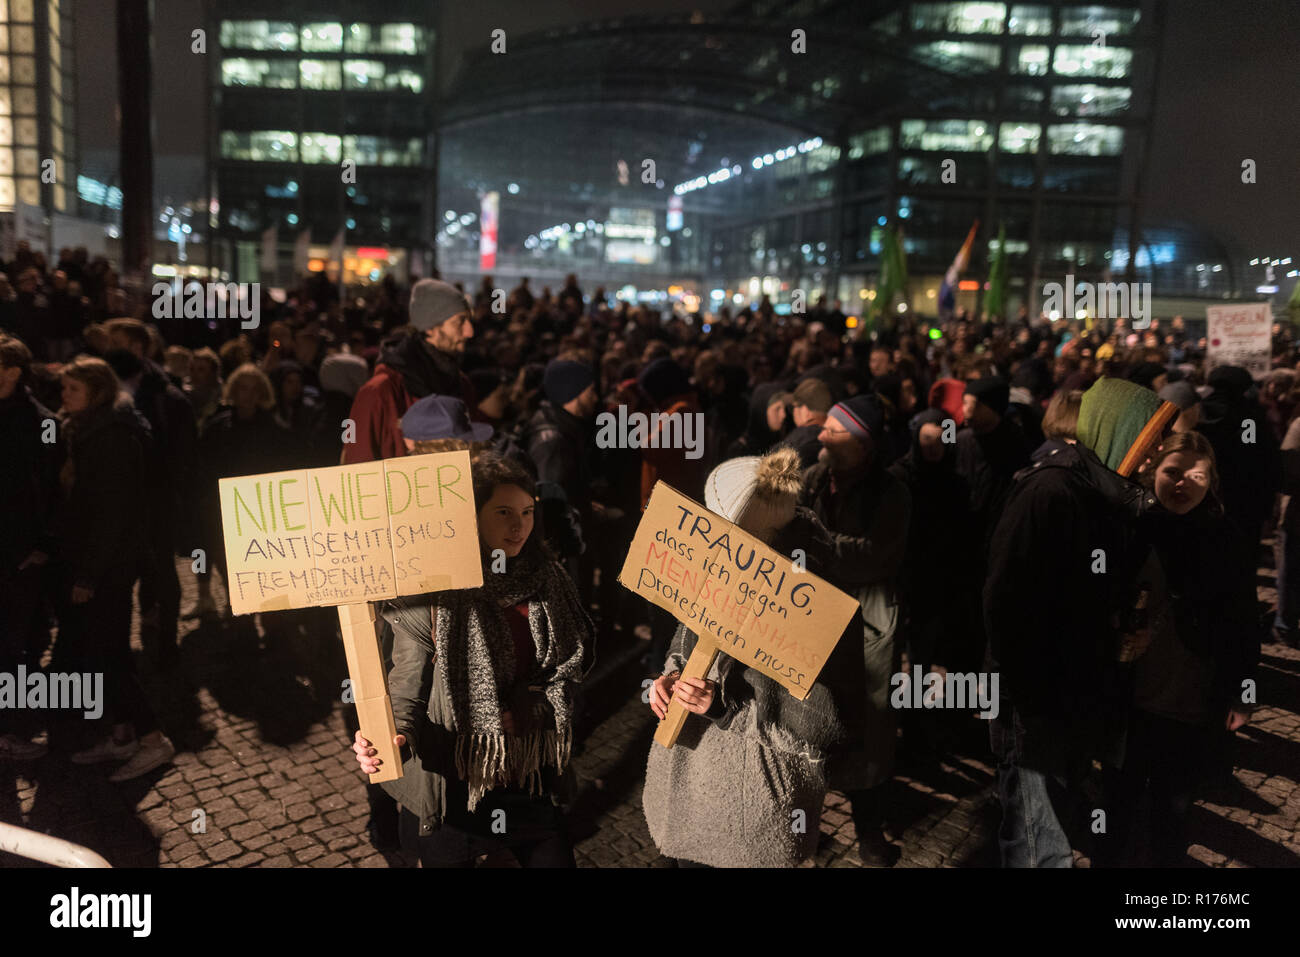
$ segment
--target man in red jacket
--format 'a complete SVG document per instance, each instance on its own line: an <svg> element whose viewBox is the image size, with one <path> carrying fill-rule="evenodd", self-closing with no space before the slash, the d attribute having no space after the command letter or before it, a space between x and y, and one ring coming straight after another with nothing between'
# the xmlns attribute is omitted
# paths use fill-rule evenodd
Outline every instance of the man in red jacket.
<svg viewBox="0 0 1300 957"><path fill-rule="evenodd" d="M459 358L474 333L469 302L456 287L438 280L422 279L412 287L409 309L410 329L383 343L374 375L356 394L350 416L356 424L356 441L344 445L343 464L354 464L407 454L400 426L401 417L416 400L431 394L451 396L463 399L473 415L478 404L471 383L459 368Z"/></svg>

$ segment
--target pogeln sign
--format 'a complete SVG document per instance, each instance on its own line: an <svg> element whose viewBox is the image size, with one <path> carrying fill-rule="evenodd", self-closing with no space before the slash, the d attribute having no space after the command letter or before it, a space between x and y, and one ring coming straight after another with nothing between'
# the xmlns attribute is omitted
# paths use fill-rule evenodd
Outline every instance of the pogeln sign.
<svg viewBox="0 0 1300 957"><path fill-rule="evenodd" d="M482 574L468 452L461 451L404 457L352 465L261 474L220 480L219 488L233 614L369 602L405 595L482 586Z"/></svg>
<svg viewBox="0 0 1300 957"><path fill-rule="evenodd" d="M671 613L709 645L770 676L800 700L806 697L850 618L859 610L857 601L741 529L660 481L653 490L618 579L624 586Z"/></svg>

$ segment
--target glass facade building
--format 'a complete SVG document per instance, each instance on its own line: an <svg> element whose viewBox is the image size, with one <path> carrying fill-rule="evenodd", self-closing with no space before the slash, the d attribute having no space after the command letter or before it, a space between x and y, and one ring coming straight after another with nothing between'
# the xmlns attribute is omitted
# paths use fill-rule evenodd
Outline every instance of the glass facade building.
<svg viewBox="0 0 1300 957"><path fill-rule="evenodd" d="M12 211L17 203L40 208L46 213L77 213L77 166L74 10L72 0L0 0L0 211ZM53 159L52 171L44 162Z"/></svg>
<svg viewBox="0 0 1300 957"><path fill-rule="evenodd" d="M325 268L322 259L341 228L345 231L348 278L368 278L427 250L432 233L436 152L434 4L417 0L392 0L376 7L349 2L225 0L216 7L209 34L212 47L213 126L210 142L212 193L209 224L216 237L218 265L236 278L256 278L263 234L275 227L282 264L290 262L294 240L305 230L311 230L313 268ZM359 247L369 250L362 263L355 254Z"/></svg>
<svg viewBox="0 0 1300 957"><path fill-rule="evenodd" d="M975 220L981 223L968 277L984 277L1000 224L1006 228L1010 305L1038 299L1025 294L1049 281L1124 279L1130 262L1143 266L1139 240L1129 250L1128 236L1142 236L1140 176L1150 121L1157 38L1154 4L1122 1L1101 5L1073 3L909 2L871 5L874 31L889 37L894 49L942 80L899 100L879 103L872 118L838 130L820 149L791 157L771 169L702 192L734 192L726 206L747 211L739 216L711 210L685 194L687 219L704 228L711 248L704 270L710 285L725 289L800 289L841 299L850 311L872 296L885 227L899 225L906 240L912 307L932 314L941 278ZM974 308L974 291L959 301Z"/></svg>

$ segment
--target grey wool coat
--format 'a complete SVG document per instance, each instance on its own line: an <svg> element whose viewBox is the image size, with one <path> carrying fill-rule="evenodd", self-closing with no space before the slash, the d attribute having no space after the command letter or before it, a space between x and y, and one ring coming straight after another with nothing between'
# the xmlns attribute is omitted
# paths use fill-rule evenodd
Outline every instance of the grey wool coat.
<svg viewBox="0 0 1300 957"><path fill-rule="evenodd" d="M652 838L663 855L719 867L792 867L815 853L820 817L826 790L825 754L846 732L827 687L818 683L802 703L771 678L721 654L709 676L717 682L714 705L706 715L690 714L673 749L651 743L642 804ZM683 668L698 638L681 625L677 628L664 673Z"/></svg>

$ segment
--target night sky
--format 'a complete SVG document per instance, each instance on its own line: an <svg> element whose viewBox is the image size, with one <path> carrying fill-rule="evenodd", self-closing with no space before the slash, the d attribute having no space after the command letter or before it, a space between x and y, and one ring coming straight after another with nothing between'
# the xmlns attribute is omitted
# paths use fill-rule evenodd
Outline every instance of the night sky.
<svg viewBox="0 0 1300 957"><path fill-rule="evenodd" d="M1202 226L1237 252L1250 257L1300 255L1300 76L1295 67L1300 41L1300 3L1295 0L1168 0L1153 141L1147 169L1147 221L1175 220ZM190 31L200 23L201 0L171 0L155 3L155 151L159 154L203 155L206 117L205 63L190 52ZM728 9L733 0L639 0L634 4L604 0L494 2L450 3L444 17L444 85L455 66L455 51L486 39L495 26L522 33L545 26L617 15ZM77 0L80 129L82 150L116 149L116 68L113 0ZM1256 185L1241 184L1241 160L1253 158L1258 166Z"/></svg>

